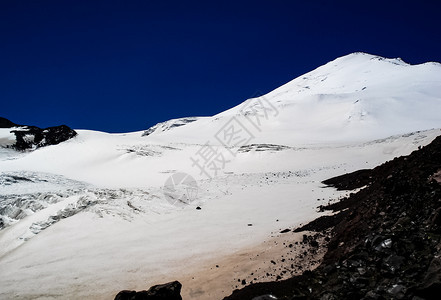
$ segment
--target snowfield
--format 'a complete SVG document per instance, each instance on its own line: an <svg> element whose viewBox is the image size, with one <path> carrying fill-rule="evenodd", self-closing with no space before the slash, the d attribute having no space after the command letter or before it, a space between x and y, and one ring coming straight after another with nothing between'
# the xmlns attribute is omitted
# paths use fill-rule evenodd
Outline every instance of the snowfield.
<svg viewBox="0 0 441 300"><path fill-rule="evenodd" d="M213 266L223 256L260 244L274 232L304 224L319 216L318 206L335 200L345 194L323 186L320 181L340 174L374 166L428 144L441 133L441 65L435 62L412 66L399 59L387 59L362 53L355 53L335 60L308 73L261 97L250 99L238 106L214 116L177 119L161 123L143 132L115 134L77 129L78 136L61 144L23 153L0 147L0 299L27 299L78 298L111 299L122 289L147 289L150 285L179 279ZM188 204L176 207L163 187L165 182L177 172L184 172L194 178L198 190L187 198ZM183 284L184 299L210 299L208 289L192 295L191 281ZM8 130L0 129L0 145L7 146L14 142ZM225 286L224 296L230 294L233 286Z"/></svg>

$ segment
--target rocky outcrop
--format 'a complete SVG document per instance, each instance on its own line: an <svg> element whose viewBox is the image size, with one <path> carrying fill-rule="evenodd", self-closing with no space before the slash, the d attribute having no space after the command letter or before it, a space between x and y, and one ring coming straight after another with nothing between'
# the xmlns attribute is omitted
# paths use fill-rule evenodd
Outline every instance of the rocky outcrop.
<svg viewBox="0 0 441 300"><path fill-rule="evenodd" d="M16 138L16 142L13 147L17 150L23 150L42 147L50 145L55 145L65 141L76 136L77 134L76 132L65 125L60 126L52 127L41 129L37 127L29 126L23 130L16 130L10 131L15 134Z"/></svg>
<svg viewBox="0 0 441 300"><path fill-rule="evenodd" d="M12 145L8 146L17 150L24 151L22 150L33 149L43 147L50 145L55 145L75 137L77 133L66 125L62 125L54 127L50 127L42 129L38 127L32 126L18 125L4 118L0 118L0 128L11 128L10 132L14 134L16 138L16 142Z"/></svg>
<svg viewBox="0 0 441 300"><path fill-rule="evenodd" d="M20 126L16 124L7 119L0 117L0 128L9 128L18 126Z"/></svg>
<svg viewBox="0 0 441 300"><path fill-rule="evenodd" d="M335 211L334 215L320 218L295 231L310 230L321 231L332 227L332 236L322 263L316 270L282 281L254 284L233 292L231 296L224 298L229 300L238 299L242 300L253 299L262 295L271 295L276 299L413 299L439 299L441 291L441 185L437 178L441 168L441 137L437 137L431 144L408 156L395 159L371 170L363 170L324 181L339 189L350 189L365 186L365 188L336 203L320 209Z"/></svg>
<svg viewBox="0 0 441 300"><path fill-rule="evenodd" d="M125 290L120 292L116 295L115 300L182 300L180 293L182 286L180 282L175 281L169 283L158 285L152 286L149 290L136 292L137 291L131 291Z"/></svg>
<svg viewBox="0 0 441 300"><path fill-rule="evenodd" d="M186 118L182 118L169 120L164 122L158 123L143 132L142 136L147 136L156 133L164 132L172 129L186 125L193 122L197 121L199 118L195 117L188 117Z"/></svg>

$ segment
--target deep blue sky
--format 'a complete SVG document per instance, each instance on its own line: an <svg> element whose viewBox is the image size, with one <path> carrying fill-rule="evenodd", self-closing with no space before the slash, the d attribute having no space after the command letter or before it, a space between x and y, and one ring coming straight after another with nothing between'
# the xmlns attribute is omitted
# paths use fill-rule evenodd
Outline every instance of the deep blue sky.
<svg viewBox="0 0 441 300"><path fill-rule="evenodd" d="M27 0L0 0L0 115L18 123L44 127L66 124L77 129L91 129L112 132L125 132L145 129L158 122L173 118L189 116L213 115L238 104L260 91L265 93L337 57L358 51L390 57L400 57L407 62L415 64L430 61L441 61L441 6L440 1L280 1L162 1Z"/></svg>

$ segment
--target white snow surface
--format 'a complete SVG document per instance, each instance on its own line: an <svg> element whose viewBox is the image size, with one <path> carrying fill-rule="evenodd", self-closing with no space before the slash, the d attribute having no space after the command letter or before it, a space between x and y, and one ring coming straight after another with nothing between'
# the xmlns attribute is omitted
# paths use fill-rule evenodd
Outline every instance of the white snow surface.
<svg viewBox="0 0 441 300"><path fill-rule="evenodd" d="M387 59L363 53L355 53L337 59L308 73L261 97L247 100L242 104L212 117L179 119L159 124L146 136L141 132L114 134L78 129L78 136L66 142L13 156L9 149L0 149L0 210L5 226L0 232L0 299L96 298L109 300L121 289L145 289L161 280L179 280L176 274L185 274L197 265L214 264L217 257L261 242L275 231L305 223L319 216L317 206L334 200L344 193L322 186L321 181L334 176L364 168L370 168L401 155L405 155L429 143L441 133L441 68L438 62L412 66L399 59ZM169 204L162 188L167 179L176 172L184 172L194 177L198 187L198 193L190 204L180 207ZM0 132L0 141L4 146L12 140L3 128ZM202 170L197 167L209 153L212 159Z"/></svg>

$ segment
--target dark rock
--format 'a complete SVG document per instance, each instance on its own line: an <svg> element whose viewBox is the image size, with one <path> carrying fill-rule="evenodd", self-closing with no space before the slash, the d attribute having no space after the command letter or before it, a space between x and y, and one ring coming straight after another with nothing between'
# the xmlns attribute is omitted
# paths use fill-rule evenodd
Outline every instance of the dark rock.
<svg viewBox="0 0 441 300"><path fill-rule="evenodd" d="M134 291L129 291L125 290L120 292L116 295L115 300L182 300L180 293L182 286L178 281L168 283L159 285L152 286L148 291L142 291L138 292Z"/></svg>
<svg viewBox="0 0 441 300"><path fill-rule="evenodd" d="M311 247L316 248L318 248L319 247L319 243L315 240L314 240L310 241L310 243Z"/></svg>
<svg viewBox="0 0 441 300"><path fill-rule="evenodd" d="M320 300L335 300L337 299L333 294L327 293L321 297Z"/></svg>
<svg viewBox="0 0 441 300"><path fill-rule="evenodd" d="M406 290L405 286L399 284L395 284L390 288L386 291L395 298L398 299L403 299L405 295Z"/></svg>
<svg viewBox="0 0 441 300"><path fill-rule="evenodd" d="M375 250L380 251L385 250L383 249L388 249L392 247L392 240L390 239L385 239L380 242L379 242L374 239L373 243L374 245Z"/></svg>
<svg viewBox="0 0 441 300"><path fill-rule="evenodd" d="M338 190L353 190L357 188L360 188L370 183L372 178L372 170L368 169L362 169L364 170L359 170L352 173L346 174L329 179L322 182L324 184L334 187Z"/></svg>
<svg viewBox="0 0 441 300"><path fill-rule="evenodd" d="M295 229L294 232L311 231L315 231L319 232L324 231L336 225L341 222L341 220L345 217L346 213L345 212L341 212L330 216L322 216L307 224L301 227Z"/></svg>
<svg viewBox="0 0 441 300"><path fill-rule="evenodd" d="M435 231L439 231L439 230L441 227L441 208L439 208L434 212L433 212L430 218L429 223L430 227Z"/></svg>
<svg viewBox="0 0 441 300"><path fill-rule="evenodd" d="M34 148L38 148L50 145L55 145L65 141L76 136L77 134L76 132L65 125L61 125L61 126L45 128L46 129L41 129L37 127L29 127L29 126L24 129L10 131L15 134L16 138L16 143L12 147L18 150L25 150Z"/></svg>
<svg viewBox="0 0 441 300"><path fill-rule="evenodd" d="M20 126L16 124L7 119L0 117L0 128L9 128L18 126Z"/></svg>
<svg viewBox="0 0 441 300"><path fill-rule="evenodd" d="M303 240L302 241L303 243L307 243L308 241L308 235L304 234L302 238Z"/></svg>
<svg viewBox="0 0 441 300"><path fill-rule="evenodd" d="M292 231L289 229L285 229L279 232L283 234L284 233L286 233Z"/></svg>
<svg viewBox="0 0 441 300"><path fill-rule="evenodd" d="M392 273L394 273L399 270L405 259L404 257L396 255L390 255L389 257L384 260L385 265L389 268Z"/></svg>
<svg viewBox="0 0 441 300"><path fill-rule="evenodd" d="M431 295L441 295L441 241L437 246L437 251L432 260L430 264L424 279L424 284L420 288L417 293L418 295L429 299Z"/></svg>
<svg viewBox="0 0 441 300"><path fill-rule="evenodd" d="M123 290L116 295L115 300L128 300L135 299L135 295L138 293L135 291Z"/></svg>
<svg viewBox="0 0 441 300"><path fill-rule="evenodd" d="M178 127L183 126L190 123L198 120L198 118L196 117L186 117L188 118L183 118L170 120L165 122L158 123L155 125L146 130L142 135L143 136L147 136L155 132L163 132Z"/></svg>
<svg viewBox="0 0 441 300"><path fill-rule="evenodd" d="M335 203L320 207L322 211L329 210L337 212L328 218L320 218L304 226L295 232L306 230L320 232L325 228L331 228L332 232L326 235L330 237L327 251L320 266L313 271L284 280L251 284L225 298L229 300L243 300L271 293L280 299L296 299L297 295L304 295L304 299L384 299L438 299L441 292L441 188L440 182L434 179L434 174L440 174L441 166L441 137L437 137L433 142L408 156L397 158L371 170L363 170L334 178L325 182L341 189L365 186L365 188ZM314 235L304 234L302 244L305 246L315 240Z"/></svg>
<svg viewBox="0 0 441 300"><path fill-rule="evenodd" d="M9 147L20 151L48 146L49 145L55 145L65 141L74 137L78 134L66 125L62 125L54 127L50 127L42 129L34 126L18 125L4 118L0 118L0 128L17 128L10 131L10 132L15 134L16 140L15 144Z"/></svg>
<svg viewBox="0 0 441 300"><path fill-rule="evenodd" d="M173 281L175 282L165 283L167 284L157 285L152 287L147 291L152 298L152 299L182 300L182 296L181 298L180 293L182 287L181 283L177 281Z"/></svg>
<svg viewBox="0 0 441 300"><path fill-rule="evenodd" d="M277 300L278 298L270 294L266 294L268 295L257 296L259 297L255 297L251 300Z"/></svg>

